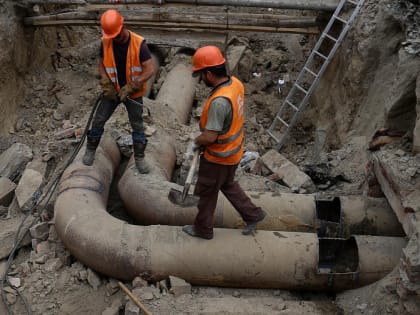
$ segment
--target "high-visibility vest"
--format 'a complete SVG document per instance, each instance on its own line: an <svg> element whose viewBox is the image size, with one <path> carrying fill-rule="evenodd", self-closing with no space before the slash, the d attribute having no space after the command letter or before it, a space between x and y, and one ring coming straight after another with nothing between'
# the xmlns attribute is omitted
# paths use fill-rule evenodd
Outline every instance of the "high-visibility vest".
<svg viewBox="0 0 420 315"><path fill-rule="evenodd" d="M208 99L203 109L200 120L200 127L202 131L206 126L208 118L209 109L213 100L217 97L223 97L229 99L232 106L232 120L230 128L226 133L218 135L216 141L212 144L205 147L204 156L208 161L225 165L234 165L239 163L243 154L244 146L244 133L243 129L244 119L244 85L236 78L231 76L231 82L216 89Z"/></svg>
<svg viewBox="0 0 420 315"><path fill-rule="evenodd" d="M139 77L143 70L140 60L140 49L144 38L130 31L130 42L127 53L126 68L126 82L127 84L132 82L138 80ZM121 88L118 81L118 77L116 65L114 57L112 39L102 39L103 43L104 54L103 63L107 74L115 86L117 91L119 92ZM144 82L140 91L129 96L132 98L137 98L144 95L147 89L147 84Z"/></svg>

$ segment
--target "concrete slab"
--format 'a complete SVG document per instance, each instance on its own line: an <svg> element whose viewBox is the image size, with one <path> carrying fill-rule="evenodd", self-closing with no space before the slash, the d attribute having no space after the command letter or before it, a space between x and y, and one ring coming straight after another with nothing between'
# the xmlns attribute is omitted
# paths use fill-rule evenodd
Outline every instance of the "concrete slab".
<svg viewBox="0 0 420 315"><path fill-rule="evenodd" d="M419 202L420 180L419 176L414 175L414 178L407 178L407 174L404 172L406 160L382 151L372 153L372 160L374 172L384 194L395 213L405 232L408 237L417 231L416 225L418 220L415 218L420 216L420 204Z"/></svg>

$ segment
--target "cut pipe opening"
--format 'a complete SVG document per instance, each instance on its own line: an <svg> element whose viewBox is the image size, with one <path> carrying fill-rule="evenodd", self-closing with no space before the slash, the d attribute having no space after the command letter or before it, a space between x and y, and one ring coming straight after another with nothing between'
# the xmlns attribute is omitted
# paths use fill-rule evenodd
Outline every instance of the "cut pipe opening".
<svg viewBox="0 0 420 315"><path fill-rule="evenodd" d="M340 224L341 222L341 203L339 198L335 196L335 198L328 200L321 200L317 199L315 200L316 206L316 216L318 220L337 223Z"/></svg>
<svg viewBox="0 0 420 315"><path fill-rule="evenodd" d="M347 239L323 238L319 238L319 250L318 273L321 274L345 274L358 272L359 261L358 248L357 243L354 237L351 237Z"/></svg>

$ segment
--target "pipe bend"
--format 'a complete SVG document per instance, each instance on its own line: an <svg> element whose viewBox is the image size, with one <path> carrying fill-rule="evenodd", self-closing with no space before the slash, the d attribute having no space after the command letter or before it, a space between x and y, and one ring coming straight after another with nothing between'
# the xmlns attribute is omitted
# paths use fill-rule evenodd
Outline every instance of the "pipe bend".
<svg viewBox="0 0 420 315"><path fill-rule="evenodd" d="M146 279L159 280L172 275L180 277L193 284L261 288L308 289L325 289L342 290L362 286L379 279L392 269L398 262L405 241L401 238L385 238L371 237L366 241L358 243L358 255L354 261L360 261L357 277L346 275L334 275L336 285L332 289L329 283L330 277L318 273L320 250L318 236L313 233L262 231L252 237L245 237L239 231L232 229L216 229L215 238L209 241L193 238L182 232L181 228L163 225L139 226L128 224L111 216L106 210L110 183L120 157L116 144L104 141L93 165L89 167L83 166L80 154L65 172L65 184L79 183L81 179L80 173L85 172L93 177L101 182L105 189L102 194L83 188L75 188L62 191L57 198L55 205L55 225L58 234L69 251L83 263L102 274L119 279L130 280L137 276L141 276ZM384 259L384 254L388 248L391 254ZM243 268L236 268L236 263L240 263ZM380 270L375 270L377 264L381 266Z"/></svg>

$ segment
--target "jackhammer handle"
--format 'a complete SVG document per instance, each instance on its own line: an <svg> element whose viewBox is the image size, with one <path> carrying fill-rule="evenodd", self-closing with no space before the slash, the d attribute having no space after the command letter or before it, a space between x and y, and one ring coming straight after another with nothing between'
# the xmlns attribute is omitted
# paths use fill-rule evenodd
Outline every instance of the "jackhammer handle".
<svg viewBox="0 0 420 315"><path fill-rule="evenodd" d="M198 162L199 154L200 154L200 150L198 149L194 151L194 156L186 179L185 184L191 184L195 169Z"/></svg>

